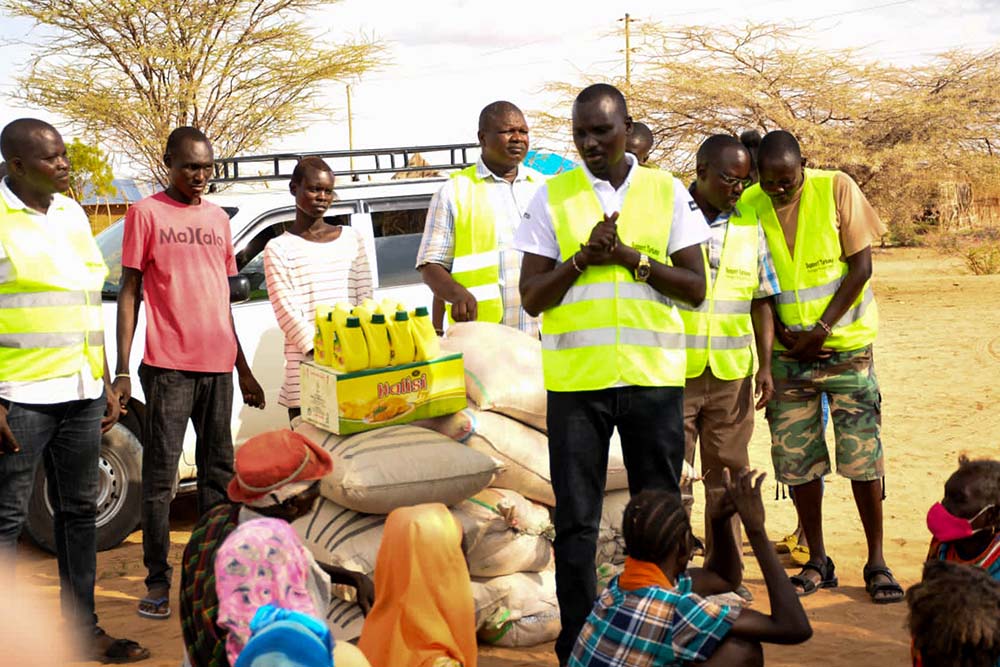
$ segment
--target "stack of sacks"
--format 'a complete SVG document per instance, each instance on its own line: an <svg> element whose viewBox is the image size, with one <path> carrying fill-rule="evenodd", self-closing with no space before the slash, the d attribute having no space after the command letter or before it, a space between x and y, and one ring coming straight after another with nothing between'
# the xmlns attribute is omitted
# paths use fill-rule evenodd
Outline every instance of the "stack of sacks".
<svg viewBox="0 0 1000 667"><path fill-rule="evenodd" d="M474 496L488 486L500 468L494 460L435 431L410 425L391 426L350 436L335 435L303 422L295 427L295 431L309 438L331 454L333 471L320 482L321 500L316 511L292 524L317 561L373 575L386 515L398 507L435 502L451 506ZM346 601L342 604L333 604L328 613L328 623L337 638L350 639L358 637L363 619L357 606Z"/></svg>
<svg viewBox="0 0 1000 667"><path fill-rule="evenodd" d="M473 590L475 601L478 635L481 642L508 647L527 647L555 640L561 628L559 610L556 592L554 565L540 572L522 572L485 580L473 580Z"/></svg>

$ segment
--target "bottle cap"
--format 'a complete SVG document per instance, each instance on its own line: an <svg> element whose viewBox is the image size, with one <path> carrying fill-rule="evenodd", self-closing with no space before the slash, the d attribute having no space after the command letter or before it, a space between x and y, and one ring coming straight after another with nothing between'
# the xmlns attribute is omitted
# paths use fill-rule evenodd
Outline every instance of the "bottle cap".
<svg viewBox="0 0 1000 667"><path fill-rule="evenodd" d="M351 316L346 319L346 327L351 328L360 328L360 319L355 316Z"/></svg>
<svg viewBox="0 0 1000 667"><path fill-rule="evenodd" d="M420 317L428 316L428 310L426 306L416 307L415 312L414 311L415 316Z"/></svg>
<svg viewBox="0 0 1000 667"><path fill-rule="evenodd" d="M405 321L409 321L409 316L406 311L396 311L394 318L396 322Z"/></svg>
<svg viewBox="0 0 1000 667"><path fill-rule="evenodd" d="M371 324L385 324L385 318L384 314L380 313L373 313L371 319Z"/></svg>
<svg viewBox="0 0 1000 667"><path fill-rule="evenodd" d="M332 311L327 313L327 321L332 321Z"/></svg>

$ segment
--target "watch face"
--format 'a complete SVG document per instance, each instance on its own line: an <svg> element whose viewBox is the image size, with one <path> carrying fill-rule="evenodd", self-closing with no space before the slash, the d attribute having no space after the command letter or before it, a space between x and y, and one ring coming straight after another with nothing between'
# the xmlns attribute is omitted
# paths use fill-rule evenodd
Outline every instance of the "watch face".
<svg viewBox="0 0 1000 667"><path fill-rule="evenodd" d="M648 264L638 266L636 272L640 278L645 279L649 277L651 270Z"/></svg>

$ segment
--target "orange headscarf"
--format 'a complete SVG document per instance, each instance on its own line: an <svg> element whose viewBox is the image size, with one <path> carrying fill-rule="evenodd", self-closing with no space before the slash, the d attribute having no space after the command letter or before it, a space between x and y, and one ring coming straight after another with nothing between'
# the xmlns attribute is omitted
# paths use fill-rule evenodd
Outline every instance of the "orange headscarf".
<svg viewBox="0 0 1000 667"><path fill-rule="evenodd" d="M394 510L388 515L375 569L376 600L365 622L358 646L374 667L429 667L442 658L451 658L465 667L476 667L477 657L474 604L470 578L461 546L462 532L445 506L441 504L426 504Z"/></svg>

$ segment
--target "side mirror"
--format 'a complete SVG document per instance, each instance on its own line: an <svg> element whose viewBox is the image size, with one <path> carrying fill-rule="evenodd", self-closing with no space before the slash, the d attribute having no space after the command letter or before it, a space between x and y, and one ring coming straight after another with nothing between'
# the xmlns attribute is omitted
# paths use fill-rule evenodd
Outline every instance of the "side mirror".
<svg viewBox="0 0 1000 667"><path fill-rule="evenodd" d="M244 274L228 277L230 293L230 304L237 304L249 301L251 292L249 279Z"/></svg>

